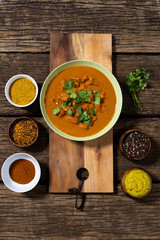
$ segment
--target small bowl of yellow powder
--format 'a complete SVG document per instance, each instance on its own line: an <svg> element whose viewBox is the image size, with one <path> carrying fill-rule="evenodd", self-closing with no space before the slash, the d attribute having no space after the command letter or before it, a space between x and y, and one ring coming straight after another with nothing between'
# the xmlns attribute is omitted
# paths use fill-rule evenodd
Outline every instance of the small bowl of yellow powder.
<svg viewBox="0 0 160 240"><path fill-rule="evenodd" d="M138 199L146 197L150 192L152 187L152 181L151 177L144 169L140 168L129 168L131 169L127 169L124 173L121 180L121 187L123 191L123 192L132 197Z"/></svg>
<svg viewBox="0 0 160 240"><path fill-rule="evenodd" d="M5 94L8 101L13 105L17 107L26 107L32 104L35 100L38 94L38 86L35 80L31 77L27 75L23 74L18 74L9 79L5 87Z"/></svg>

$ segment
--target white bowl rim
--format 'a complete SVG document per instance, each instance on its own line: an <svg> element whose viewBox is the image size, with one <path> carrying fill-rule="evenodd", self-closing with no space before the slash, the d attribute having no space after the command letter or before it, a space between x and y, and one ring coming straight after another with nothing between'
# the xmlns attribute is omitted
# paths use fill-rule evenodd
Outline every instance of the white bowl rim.
<svg viewBox="0 0 160 240"><path fill-rule="evenodd" d="M24 74L19 74L12 76L7 82L5 86L5 95L8 101L8 102L17 107L21 108L30 106L36 99L38 95L38 86L36 82L31 76ZM20 78L27 78L32 81L35 86L36 90L36 94L33 100L29 103L25 105L20 105L16 104L12 101L10 97L9 92L10 87L13 82L19 79Z"/></svg>
<svg viewBox="0 0 160 240"><path fill-rule="evenodd" d="M41 169L39 164L37 160L31 155L27 153L21 152L20 153L16 153L9 156L4 162L1 169L1 174L2 180L7 187L14 192L21 193L27 192L31 190L38 184L41 174ZM35 176L33 180L27 184L19 184L13 181L10 176L9 171L11 164L15 161L19 159L23 159L31 161L34 165L35 169ZM9 181L10 183L10 184L8 183Z"/></svg>
<svg viewBox="0 0 160 240"><path fill-rule="evenodd" d="M74 60L66 62L58 66L54 69L50 73L45 80L42 86L40 94L40 104L41 112L45 121L50 128L58 134L63 137L74 141L89 141L97 138L100 137L111 130L112 127L114 126L118 119L120 115L122 108L123 99L122 96L122 92L119 84L116 78L115 77L107 68L100 64L96 62L88 60L83 60ZM81 63L78 65L74 65L77 66L86 66L82 64L84 63L82 62L90 63L94 65L96 65L103 69L106 72L112 77L112 81L114 79L115 82L117 86L117 88L116 90L108 76L107 77L110 81L115 91L116 97L117 99L117 92L119 92L120 96L119 95L119 100L116 105L116 109L118 106L117 116L115 119L115 114L107 126L97 133L93 135L86 137L80 137L72 136L60 130L55 126L54 126L54 130L50 125L48 122L48 121L45 116L42 105L43 105L42 96L43 90L45 85L48 78L50 78L53 73L54 72L60 68L61 68L66 65L77 63ZM100 71L105 75L106 74L102 71L98 69ZM47 88L49 84L52 80L47 84ZM57 74L61 72L62 70L57 73ZM107 129L108 128L107 132L105 129ZM68 68L70 67L72 66L68 66ZM54 125L53 123L51 124Z"/></svg>

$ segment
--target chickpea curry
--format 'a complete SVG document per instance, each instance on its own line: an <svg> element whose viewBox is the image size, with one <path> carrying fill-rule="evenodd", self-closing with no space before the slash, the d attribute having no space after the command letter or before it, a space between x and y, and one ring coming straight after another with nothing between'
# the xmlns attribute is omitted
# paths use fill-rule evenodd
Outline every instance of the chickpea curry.
<svg viewBox="0 0 160 240"><path fill-rule="evenodd" d="M84 137L94 135L100 131L109 124L113 117L115 112L116 100L116 95L113 87L111 83L107 77L103 73L98 70L94 68L83 66L75 66L66 69L59 73L50 83L46 92L45 101L46 111L50 119L57 128L66 133L72 136L80 137Z"/></svg>

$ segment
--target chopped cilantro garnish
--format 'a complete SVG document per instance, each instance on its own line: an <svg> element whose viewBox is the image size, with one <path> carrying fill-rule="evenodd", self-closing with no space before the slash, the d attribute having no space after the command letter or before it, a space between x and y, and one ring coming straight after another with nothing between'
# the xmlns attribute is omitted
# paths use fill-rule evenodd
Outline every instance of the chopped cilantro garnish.
<svg viewBox="0 0 160 240"><path fill-rule="evenodd" d="M72 116L73 112L72 114L72 110L71 107L68 111L68 115L71 116Z"/></svg>
<svg viewBox="0 0 160 240"><path fill-rule="evenodd" d="M88 97L91 93L92 95L92 90L89 90L88 93Z"/></svg>
<svg viewBox="0 0 160 240"><path fill-rule="evenodd" d="M85 102L89 102L90 104L91 100L90 98L86 98L85 101Z"/></svg>
<svg viewBox="0 0 160 240"><path fill-rule="evenodd" d="M97 111L96 109L92 108L91 111L91 115L94 115L92 116L96 115Z"/></svg>
<svg viewBox="0 0 160 240"><path fill-rule="evenodd" d="M62 106L63 108L67 106L67 101L64 101L62 104Z"/></svg>
<svg viewBox="0 0 160 240"><path fill-rule="evenodd" d="M79 95L81 98L86 99L87 97L87 91L85 90L81 90L79 93Z"/></svg>
<svg viewBox="0 0 160 240"><path fill-rule="evenodd" d="M80 105L79 104L77 101L74 105L74 108L76 108Z"/></svg>
<svg viewBox="0 0 160 240"><path fill-rule="evenodd" d="M70 96L72 94L72 90L70 89L65 92Z"/></svg>
<svg viewBox="0 0 160 240"><path fill-rule="evenodd" d="M88 120L83 122L87 125L89 125L90 121L91 120Z"/></svg>
<svg viewBox="0 0 160 240"><path fill-rule="evenodd" d="M73 81L71 80L69 80L69 81L65 83L63 89L71 89L75 87L75 85Z"/></svg>
<svg viewBox="0 0 160 240"><path fill-rule="evenodd" d="M70 98L76 99L77 95L74 93L73 92L70 96Z"/></svg>
<svg viewBox="0 0 160 240"><path fill-rule="evenodd" d="M82 114L78 117L79 122L83 122L87 124L88 126L90 122L90 118L91 118L87 111L82 111L84 110L80 107L79 106L77 113L78 113Z"/></svg>
<svg viewBox="0 0 160 240"><path fill-rule="evenodd" d="M77 112L78 114L82 114L83 113L83 109L79 106Z"/></svg>
<svg viewBox="0 0 160 240"><path fill-rule="evenodd" d="M93 95L95 99L94 98L94 102L97 106L97 104L100 104L100 92L98 91L93 94Z"/></svg>
<svg viewBox="0 0 160 240"><path fill-rule="evenodd" d="M53 114L57 115L60 111L60 109L61 108L57 107L53 110Z"/></svg>
<svg viewBox="0 0 160 240"><path fill-rule="evenodd" d="M70 102L69 101L68 106L72 106L72 102Z"/></svg>
<svg viewBox="0 0 160 240"><path fill-rule="evenodd" d="M83 115L80 115L78 118L79 122L83 121Z"/></svg>
<svg viewBox="0 0 160 240"><path fill-rule="evenodd" d="M86 112L88 111L84 111L83 113L83 117L84 121L86 121L90 119L90 115Z"/></svg>

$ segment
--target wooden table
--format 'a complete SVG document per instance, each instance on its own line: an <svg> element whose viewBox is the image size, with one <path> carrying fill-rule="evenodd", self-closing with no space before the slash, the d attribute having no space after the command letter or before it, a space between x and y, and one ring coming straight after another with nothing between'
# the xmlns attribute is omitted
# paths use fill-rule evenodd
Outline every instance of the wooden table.
<svg viewBox="0 0 160 240"><path fill-rule="evenodd" d="M24 151L10 144L8 137L8 126L15 117L23 115L32 116L40 125L40 136L36 145L26 151L36 157L42 167L42 175L40 183L33 191L25 194L18 194L10 191L0 181L0 239L88 239L160 239L160 156L159 152L160 142L159 120L160 112L160 34L160 0L124 1L82 0L70 1L66 0L24 1L5 1L1 0L0 7L0 95L0 167L8 156L14 153ZM114 128L114 150L115 194L88 194L84 210L79 212L74 208L75 196L68 194L48 194L48 129L41 115L38 100L31 108L23 109L16 108L9 104L5 98L4 91L5 84L10 77L19 73L25 73L32 76L38 83L40 89L44 80L49 73L49 31L109 33L113 33L113 72L119 81L122 88L125 80L125 75L137 68L145 67L150 75L147 89L140 93L140 99L143 103L143 111L137 111L128 95L123 94L124 102L121 116ZM125 159L120 153L117 146L120 135L126 130L134 127L139 128L146 131L152 140L152 149L150 154L145 160L138 162L133 162ZM122 192L120 186L121 175L125 169L135 166L144 167L153 177L153 189L151 193L145 200L137 201L126 197Z"/></svg>

